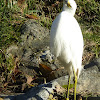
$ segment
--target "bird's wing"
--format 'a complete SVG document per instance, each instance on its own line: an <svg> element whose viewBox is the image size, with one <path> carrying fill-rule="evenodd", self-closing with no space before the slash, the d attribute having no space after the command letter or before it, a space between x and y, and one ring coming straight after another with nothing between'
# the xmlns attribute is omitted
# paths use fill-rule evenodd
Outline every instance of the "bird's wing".
<svg viewBox="0 0 100 100"><path fill-rule="evenodd" d="M50 34L51 40L50 38L51 46L51 50L56 57L58 57L61 52L65 49L66 49L66 52L70 53L68 52L70 47L71 50L74 50L72 52L75 50L76 51L77 46L83 44L81 43L82 41L82 35L81 30L78 24L78 23L74 17L65 11L62 12L57 16L52 25Z"/></svg>

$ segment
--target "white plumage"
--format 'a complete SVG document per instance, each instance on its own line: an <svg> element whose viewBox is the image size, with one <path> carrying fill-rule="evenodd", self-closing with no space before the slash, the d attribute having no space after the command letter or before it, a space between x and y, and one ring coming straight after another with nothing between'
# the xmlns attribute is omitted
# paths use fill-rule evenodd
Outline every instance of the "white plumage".
<svg viewBox="0 0 100 100"><path fill-rule="evenodd" d="M77 21L74 16L77 6L74 0L64 0L63 9L63 10L56 18L53 22L52 25L50 33L50 46L52 54L54 54L56 58L58 58L63 65L65 69L66 70L67 70L69 74L69 78L67 90L67 96L66 100L69 100L69 94L70 80L72 75L74 74L74 83L75 81L74 90L74 100L76 100L76 91L77 81L77 77L79 77L82 68L81 64L82 64L83 45L83 38L81 30L79 25Z"/></svg>
<svg viewBox="0 0 100 100"><path fill-rule="evenodd" d="M76 9L76 4L74 0L64 0L63 8L62 12L58 15L54 21L53 21L50 33L50 46L52 54L54 54L60 61L63 65L66 70L68 71L69 75L72 75L73 73L73 67L76 73L78 70L78 77L80 73L82 68L81 64L82 64L83 45L83 38L81 30L79 25L77 21L74 16Z"/></svg>

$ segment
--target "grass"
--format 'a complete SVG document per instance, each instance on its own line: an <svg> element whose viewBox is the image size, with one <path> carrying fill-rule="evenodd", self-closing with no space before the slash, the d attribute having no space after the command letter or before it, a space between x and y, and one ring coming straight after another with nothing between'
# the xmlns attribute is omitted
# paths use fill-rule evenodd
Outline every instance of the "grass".
<svg viewBox="0 0 100 100"><path fill-rule="evenodd" d="M11 17L12 13L10 10L11 9L8 9L4 7L5 8L0 9L0 20L1 18L0 23L0 48L7 47L13 43L17 43L19 41L20 31L19 33L19 28L15 25L14 25L13 21L15 20L17 23L17 19L15 19L12 15Z"/></svg>
<svg viewBox="0 0 100 100"><path fill-rule="evenodd" d="M85 43L85 45L87 41L90 42L94 43L95 45L92 46L92 52L95 53L97 59L100 55L100 15L99 17L100 9L100 1L98 0L90 0L92 1L86 0L82 0L84 1L77 0L78 8L76 14L76 16L75 16L78 21L80 25L82 30Z"/></svg>
<svg viewBox="0 0 100 100"><path fill-rule="evenodd" d="M12 71L10 70L14 68L15 61L14 63L14 58L6 58L6 47L7 49L10 45L14 44L18 44L21 40L20 39L20 28L24 20L25 19L21 19L19 16L20 15L17 15L17 18L16 15L18 12L16 10L9 8L4 5L4 1L2 0L0 2L0 73L2 72L9 73Z"/></svg>

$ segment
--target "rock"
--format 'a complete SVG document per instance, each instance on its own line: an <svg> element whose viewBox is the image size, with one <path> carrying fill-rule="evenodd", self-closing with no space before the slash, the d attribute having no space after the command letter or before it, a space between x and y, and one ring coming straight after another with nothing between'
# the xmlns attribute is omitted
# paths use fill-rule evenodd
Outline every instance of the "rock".
<svg viewBox="0 0 100 100"><path fill-rule="evenodd" d="M35 67L39 67L39 63L43 62L41 61L46 62L44 61L52 63L51 62L53 58L53 56L50 52L49 47L49 31L48 29L41 26L35 21L33 20L29 20L27 21L22 25L21 32L21 38L22 42L19 45L19 52L20 50L19 54L21 59L21 63L22 62L24 66L28 67L31 66Z"/></svg>
<svg viewBox="0 0 100 100"><path fill-rule="evenodd" d="M54 62L51 62L54 60L54 56L50 53L49 46L49 30L46 29L37 24L38 23L32 20L28 20L30 21L25 22L21 29L21 36L22 42L17 46L10 46L7 50L7 55L12 55L18 56L19 59L20 57L20 62L21 62L23 66L22 70L26 72L28 74L34 75L35 73L31 70L39 68L39 63L42 63L48 65L49 63L49 67L53 70L55 70L55 78L58 78L54 80L53 81L46 84L43 84L33 88L26 93L22 95L14 96L9 97L3 100L14 100L16 97L16 100L23 100L21 99L28 100L41 100L41 99L45 100L49 97L50 93L52 93L55 88L55 86L60 84L62 86L67 84L68 82L68 76L62 76L67 74L67 72L63 69L64 70L59 70L62 66L63 67L56 59L54 64ZM100 58L84 66L84 69L83 69L81 74L78 80L77 91L79 93L83 95L83 96L86 95L90 94L94 96L96 96L100 95ZM72 81L71 79L71 82L73 85ZM99 97L99 99L96 100L98 100L100 99ZM8 57L10 56L6 56ZM58 70L56 70L57 68Z"/></svg>
<svg viewBox="0 0 100 100"><path fill-rule="evenodd" d="M100 58L98 59L97 59L84 66L84 68L81 73L80 78L79 76L77 87L77 91L78 93L86 96L86 95L90 95L91 94L93 96L98 96L99 95L100 97ZM62 86L67 84L68 82L68 76L65 76L61 77L57 79L53 80L56 81ZM71 84L73 84L72 81Z"/></svg>
<svg viewBox="0 0 100 100"><path fill-rule="evenodd" d="M86 95L90 94L94 96L97 95L95 96L99 95L100 97L100 58L98 59L97 59L94 61L93 61L87 65L85 65L84 70L82 72L78 81L77 91L81 93L82 94Z"/></svg>
<svg viewBox="0 0 100 100"><path fill-rule="evenodd" d="M34 63L35 63L39 60L39 56L41 55L37 55L42 51L49 46L49 30L40 26L36 21L32 20L27 20L29 21L25 22L26 23L22 25L21 32L22 36L21 34L21 39L22 41L20 45L19 44L20 50L21 51L19 55L20 55L23 62L26 65L25 61L26 63L27 61L27 65L32 66L30 65L34 65Z"/></svg>
<svg viewBox="0 0 100 100"><path fill-rule="evenodd" d="M87 96L91 94L91 97L87 97L89 98L86 100L100 100L100 97L97 96L100 96L100 58L92 62L85 66L78 80L77 88L77 92L83 96ZM23 100L21 99L28 100L47 100L48 97L49 99L50 93L51 95L54 91L54 90L58 91L59 90L58 88L62 89L60 90L61 91L59 92L64 94L65 90L60 86L66 85L68 80L68 76L64 76L62 77L61 77L50 82L46 84L42 84L38 86L33 88L26 93L25 94L11 97L7 97L3 100Z"/></svg>
<svg viewBox="0 0 100 100"><path fill-rule="evenodd" d="M13 55L16 56L18 55L18 46L16 45L11 45L8 49L7 47L6 54L6 58L8 58Z"/></svg>
<svg viewBox="0 0 100 100"><path fill-rule="evenodd" d="M57 97L57 93L59 95L63 95L61 94L65 92L65 88L64 90L55 80L54 82L50 82L46 84L42 84L38 86L33 88L26 93L21 95L15 96L10 97L12 96L10 96L5 98L4 100L48 100L49 97L50 99L52 94L52 99L56 97L53 97L53 96L55 92Z"/></svg>
<svg viewBox="0 0 100 100"><path fill-rule="evenodd" d="M57 70L56 72L56 69L60 69L58 68L62 66L60 64L56 59L54 64L54 62L51 62L55 59L54 56L50 53L49 44L49 30L39 25L36 21L32 20L29 20L27 21L22 25L21 30L21 43L17 45L11 46L7 49L7 55L11 55L11 54L19 58L19 62L20 61L22 66L20 66L20 69L24 71L26 73L33 76L36 73L32 72L32 69L36 71L38 73L39 64L41 63L44 64L49 65L49 67L53 70L55 70L55 74L53 79L59 77L63 75L65 75L65 71L64 69L62 70ZM52 79L48 79L49 81Z"/></svg>
<svg viewBox="0 0 100 100"><path fill-rule="evenodd" d="M25 22L26 23L22 25L21 32L22 36L21 34L22 43L21 41L22 46L29 48L31 48L32 51L33 49L33 52L38 50L36 49L42 50L40 49L47 47L45 46L49 46L49 30L48 29L41 26L35 21L33 20L29 20Z"/></svg>

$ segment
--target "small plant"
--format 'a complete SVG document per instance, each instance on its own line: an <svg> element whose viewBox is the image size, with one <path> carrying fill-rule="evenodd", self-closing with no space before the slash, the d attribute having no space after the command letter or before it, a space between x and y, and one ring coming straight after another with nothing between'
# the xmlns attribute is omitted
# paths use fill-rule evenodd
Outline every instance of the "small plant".
<svg viewBox="0 0 100 100"><path fill-rule="evenodd" d="M7 68L10 73L12 73L12 72L14 69L15 65L15 61L13 56L11 55L12 56L8 56L10 57L6 59Z"/></svg>
<svg viewBox="0 0 100 100"><path fill-rule="evenodd" d="M3 68L4 66L5 71L9 71L7 72L11 73L15 66L15 60L13 56L12 55L7 58L5 53L3 53L5 52L0 49L0 67Z"/></svg>

